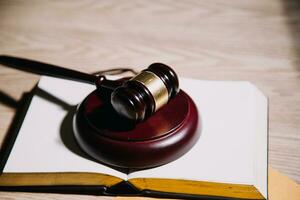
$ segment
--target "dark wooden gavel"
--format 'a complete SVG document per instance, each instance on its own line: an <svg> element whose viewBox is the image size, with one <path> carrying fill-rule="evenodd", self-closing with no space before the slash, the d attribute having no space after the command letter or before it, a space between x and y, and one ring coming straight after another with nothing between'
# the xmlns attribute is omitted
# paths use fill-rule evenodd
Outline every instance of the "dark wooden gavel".
<svg viewBox="0 0 300 200"><path fill-rule="evenodd" d="M132 121L137 122L143 121L154 113L164 105L179 92L179 83L177 75L171 68L164 64L160 63L153 63L146 69L124 83L120 84L120 82L106 79L106 76L88 74L69 69L35 61L7 56L0 56L0 63L21 70L33 73L72 80L83 82L95 85L97 88L102 87L112 89L111 103L116 112L122 116Z"/></svg>
<svg viewBox="0 0 300 200"><path fill-rule="evenodd" d="M124 78L116 80L108 80L105 76L88 74L43 63L20 58L5 56L0 56L0 64L21 70L38 74L67 79L83 82L95 85L97 89L88 94L76 108L76 111L72 114L73 120L69 125L72 129L75 139L83 151L96 160L107 165L125 169L145 169L162 165L177 159L191 149L199 137L201 125L198 124L198 111L196 106L192 99L183 90L179 90L178 78L175 72L169 67L160 63L151 64L148 68L131 78Z"/></svg>

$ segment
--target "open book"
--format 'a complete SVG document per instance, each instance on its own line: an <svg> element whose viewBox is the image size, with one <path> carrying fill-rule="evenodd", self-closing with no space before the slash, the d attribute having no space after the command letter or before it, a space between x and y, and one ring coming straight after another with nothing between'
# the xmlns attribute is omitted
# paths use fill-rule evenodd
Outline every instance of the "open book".
<svg viewBox="0 0 300 200"><path fill-rule="evenodd" d="M77 145L72 134L72 116L77 104L81 102L85 96L95 88L89 85L71 81L47 77L41 77L23 122L0 177L0 190L21 191L32 191L74 193L86 193L108 195L122 195L120 194L165 197L188 198L212 197L216 198L267 199L267 171L268 105L267 98L254 86L250 82L236 81L205 81L181 78L180 83L182 89L192 97L198 109L201 121L202 128L200 137L196 145L188 152L180 158L168 164L155 168L127 173L117 170L94 161L83 153Z"/></svg>

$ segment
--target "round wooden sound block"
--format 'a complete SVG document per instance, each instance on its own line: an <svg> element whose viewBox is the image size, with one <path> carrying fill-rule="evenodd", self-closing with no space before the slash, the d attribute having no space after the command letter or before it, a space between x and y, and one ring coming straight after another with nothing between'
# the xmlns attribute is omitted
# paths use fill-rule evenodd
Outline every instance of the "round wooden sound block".
<svg viewBox="0 0 300 200"><path fill-rule="evenodd" d="M191 149L198 139L200 133L196 131L198 124L198 113L195 104L185 92L181 91L165 106L145 121L137 124L133 124L120 117L113 109L110 103L110 92L104 89L93 91L79 106L73 124L75 137L80 147L89 155L98 161L105 164L121 168L140 169L153 167L165 164L177 159Z"/></svg>

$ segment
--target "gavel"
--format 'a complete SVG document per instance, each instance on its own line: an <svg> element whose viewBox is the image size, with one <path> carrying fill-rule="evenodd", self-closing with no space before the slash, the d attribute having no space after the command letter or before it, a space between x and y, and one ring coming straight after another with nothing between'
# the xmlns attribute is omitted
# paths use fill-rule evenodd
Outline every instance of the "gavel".
<svg viewBox="0 0 300 200"><path fill-rule="evenodd" d="M108 88L112 90L111 99L111 104L117 113L123 117L128 119L136 123L145 120L166 104L172 98L179 92L179 84L178 77L172 68L162 63L152 63L149 67L130 79L121 84L117 81L109 80L103 75L93 75L44 63L29 60L21 58L16 58L8 56L0 56L0 63L4 64L17 69L33 73L72 80L83 82L95 85L97 88L102 87Z"/></svg>
<svg viewBox="0 0 300 200"><path fill-rule="evenodd" d="M96 89L86 96L81 103L78 104L74 113L71 112L73 121L69 124L76 140L81 149L93 158L101 163L124 169L143 169L162 165L177 159L191 149L199 137L201 125L198 124L198 111L196 106L191 97L181 89L179 92L179 82L176 73L167 65L160 63L153 63L146 69L131 78L123 78L116 80L107 79L103 74L94 75L26 59L7 56L0 56L0 64L13 68L37 74L78 81L95 85Z"/></svg>

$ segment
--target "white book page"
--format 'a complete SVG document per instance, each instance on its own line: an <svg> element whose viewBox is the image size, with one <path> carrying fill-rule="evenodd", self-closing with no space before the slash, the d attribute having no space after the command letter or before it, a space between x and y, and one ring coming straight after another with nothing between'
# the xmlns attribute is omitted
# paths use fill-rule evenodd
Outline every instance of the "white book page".
<svg viewBox="0 0 300 200"><path fill-rule="evenodd" d="M62 125L66 119L68 112L65 108L57 104L39 96L35 95L33 98L16 140L3 172L77 172L91 172L107 174L125 179L127 179L127 175L106 166L85 158L69 150L64 143L62 139L61 132L71 130L63 130ZM38 87L67 103L71 105L75 105L81 102L95 87L91 85L61 79L46 77L42 77L38 85Z"/></svg>
<svg viewBox="0 0 300 200"><path fill-rule="evenodd" d="M259 173L265 174L267 167L267 152L262 152L260 163L254 168L257 152L255 150L257 142L255 134L259 133L261 138L267 138L267 129L256 125L256 121L257 114L262 114L263 123L267 125L267 112L266 110L267 102L263 100L261 109L265 109L260 113L256 113L257 98L266 99L262 94L254 93L255 87L248 82L235 81L205 81L186 79L181 79L181 88L189 94L197 105L201 121L202 131L199 139L195 146L186 154L177 160L163 166L151 169L131 173L128 178L166 178L205 181L254 185L256 178L262 187L259 189L262 194L266 196L266 192L267 182L265 177L257 178L254 176ZM267 145L266 139L260 145L266 149Z"/></svg>

